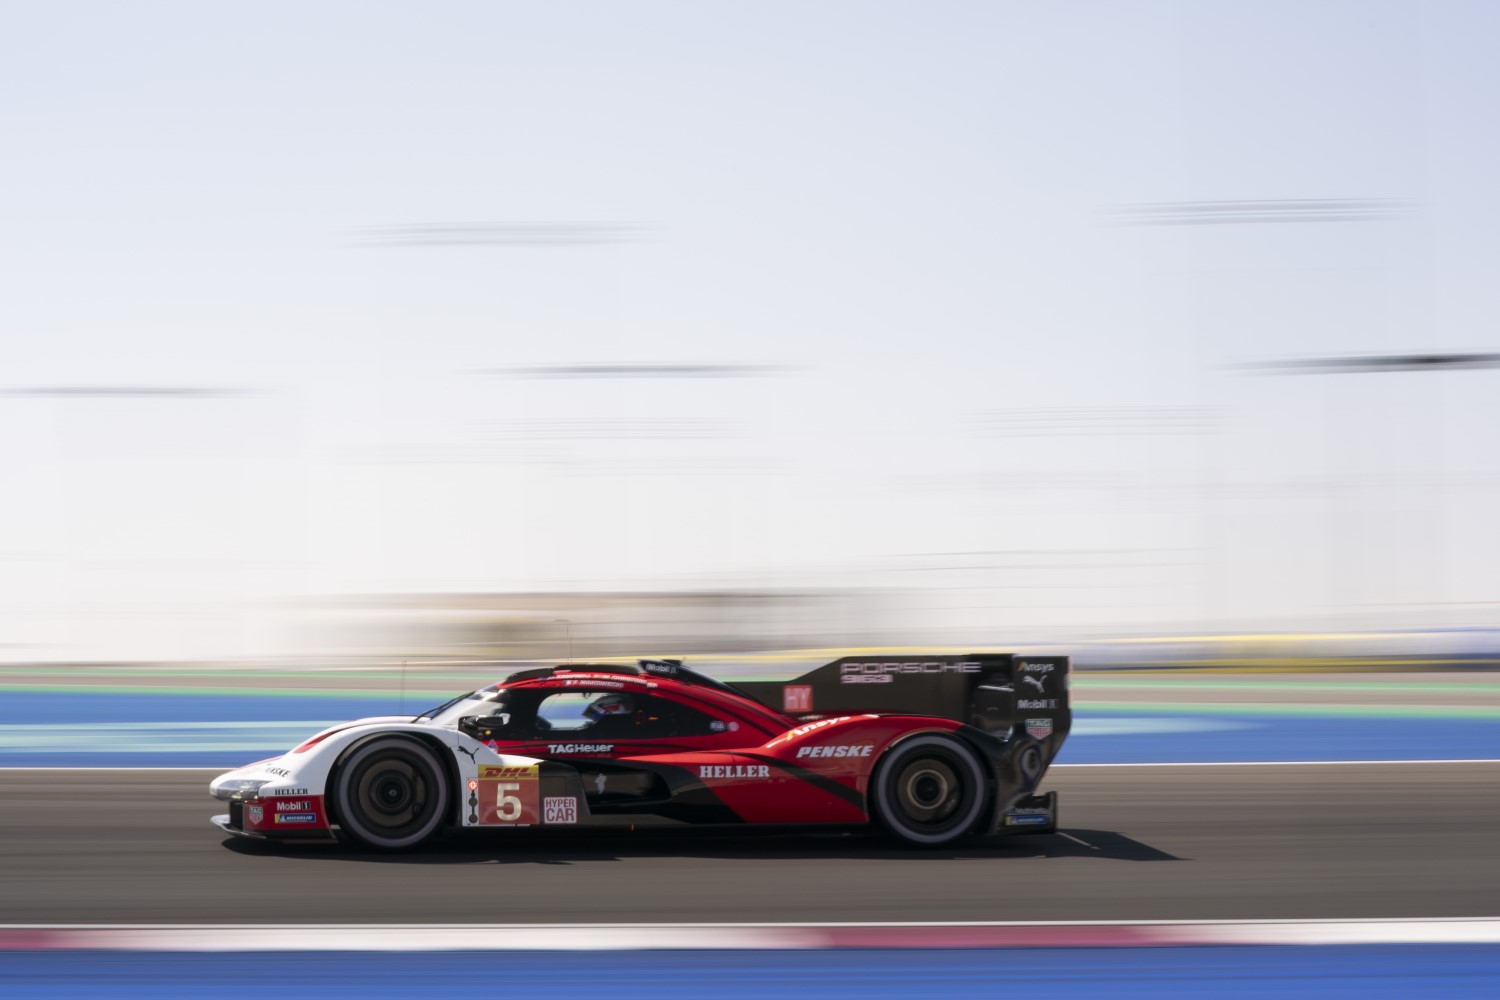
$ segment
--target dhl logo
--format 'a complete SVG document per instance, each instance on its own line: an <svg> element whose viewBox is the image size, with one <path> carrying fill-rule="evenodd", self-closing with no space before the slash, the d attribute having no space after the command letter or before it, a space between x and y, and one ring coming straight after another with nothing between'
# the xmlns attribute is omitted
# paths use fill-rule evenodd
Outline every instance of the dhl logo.
<svg viewBox="0 0 1500 1000"><path fill-rule="evenodd" d="M537 778L538 765L522 766L497 766L487 765L480 768L480 778L486 780L495 780L514 779L533 780Z"/></svg>

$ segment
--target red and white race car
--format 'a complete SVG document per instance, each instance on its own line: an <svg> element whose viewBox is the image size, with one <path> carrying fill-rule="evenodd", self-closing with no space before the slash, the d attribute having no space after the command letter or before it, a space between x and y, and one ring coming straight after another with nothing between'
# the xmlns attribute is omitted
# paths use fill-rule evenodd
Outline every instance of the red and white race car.
<svg viewBox="0 0 1500 1000"><path fill-rule="evenodd" d="M911 845L942 846L969 834L1044 833L1056 830L1056 793L1037 794L1037 787L1070 730L1068 658L977 655L844 657L789 682L722 683L671 660L641 660L638 665L571 665L525 670L414 717L395 716L364 719L325 729L285 754L220 775L210 791L231 810L212 821L227 832L256 838L339 838L377 850L410 849L448 828L561 826L704 825L877 825Z"/></svg>

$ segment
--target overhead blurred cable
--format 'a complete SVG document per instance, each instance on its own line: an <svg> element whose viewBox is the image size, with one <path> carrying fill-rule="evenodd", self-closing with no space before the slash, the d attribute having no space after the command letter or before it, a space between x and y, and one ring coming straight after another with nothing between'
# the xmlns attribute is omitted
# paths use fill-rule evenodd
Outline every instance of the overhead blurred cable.
<svg viewBox="0 0 1500 1000"><path fill-rule="evenodd" d="M1380 372L1500 368L1500 353L1462 353L1458 354L1422 354L1371 356L1359 356L1279 360L1239 365L1241 369L1267 374L1371 373Z"/></svg>
<svg viewBox="0 0 1500 1000"><path fill-rule="evenodd" d="M1138 226L1175 226L1286 223L1322 223L1387 221L1409 212L1409 203L1385 199L1306 199L1302 200L1258 200L1146 203L1114 209L1110 213L1118 224Z"/></svg>

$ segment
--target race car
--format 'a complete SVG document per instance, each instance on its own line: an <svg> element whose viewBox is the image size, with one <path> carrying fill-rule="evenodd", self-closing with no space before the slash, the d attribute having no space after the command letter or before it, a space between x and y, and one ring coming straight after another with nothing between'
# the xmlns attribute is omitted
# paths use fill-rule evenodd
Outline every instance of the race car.
<svg viewBox="0 0 1500 1000"><path fill-rule="evenodd" d="M524 670L417 715L368 718L324 729L283 755L224 773L209 788L230 810L212 822L230 834L279 840L337 839L381 852L413 849L446 829L550 827L727 826L875 826L909 844L936 848L967 836L1055 832L1057 795L1037 788L1070 728L1069 658L978 654L958 656L846 656L790 681L725 683L664 658L633 664L573 664Z"/></svg>

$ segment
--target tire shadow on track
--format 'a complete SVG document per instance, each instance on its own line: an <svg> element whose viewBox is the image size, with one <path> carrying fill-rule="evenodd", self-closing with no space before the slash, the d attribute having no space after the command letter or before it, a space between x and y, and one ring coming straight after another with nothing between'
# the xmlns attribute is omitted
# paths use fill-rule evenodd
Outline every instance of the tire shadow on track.
<svg viewBox="0 0 1500 1000"><path fill-rule="evenodd" d="M1120 861L1177 861L1186 860L1112 831L1068 829L1055 834L1018 836L989 840L976 838L941 849L902 848L873 833L802 833L706 834L701 832L652 830L605 837L594 831L548 831L507 831L502 838L486 831L459 831L450 833L414 851L405 853L382 853L334 843L278 843L233 837L223 840L225 849L247 856L270 855L292 860L399 865L403 866L489 864L567 865L571 863L683 857L729 860L810 860L831 859L930 861L973 859L994 860L1032 860L1086 858Z"/></svg>

